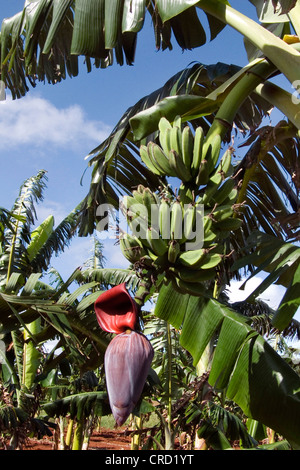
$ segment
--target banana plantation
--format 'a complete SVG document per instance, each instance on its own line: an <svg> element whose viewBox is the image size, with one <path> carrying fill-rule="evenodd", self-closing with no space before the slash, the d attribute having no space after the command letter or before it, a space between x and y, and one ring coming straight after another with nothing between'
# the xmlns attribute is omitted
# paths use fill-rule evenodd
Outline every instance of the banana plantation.
<svg viewBox="0 0 300 470"><path fill-rule="evenodd" d="M131 105L118 121L109 136L88 154L91 179L85 199L74 202L74 209L57 227L52 216L37 223L36 211L47 196L47 172L39 169L21 181L18 196L9 207L0 207L0 449L24 449L29 438L55 440L57 450L87 450L93 431L110 418L118 429L126 427L132 450L300 450L300 369L295 342L300 340L300 324L295 317L299 310L300 286L300 134L299 101L296 94L300 76L300 0L250 0L258 13L255 21L223 0L26 0L22 11L2 21L0 40L1 81L14 100L20 100L40 82L58 87L60 82L79 75L79 58L83 58L87 71L134 63L136 42L146 19L150 17L157 49L173 49L172 41L184 50L202 48L225 28L237 30L246 48L248 61L243 67L224 63L217 48L212 64L194 63L170 77L164 85ZM90 237L94 248L83 264L65 279L52 266L53 256L60 256L76 237ZM122 255L128 262L128 269L109 268L103 255L104 243L98 238L99 229L108 231L109 221L100 209L108 208ZM245 285L259 274L264 279L244 301L233 301L227 292L232 281L243 280ZM280 286L285 290L277 309L272 309L259 298L271 286ZM266 119L275 108L283 117L272 125ZM126 220L127 230L120 227L119 214ZM281 78L289 85L289 91L277 84Z"/></svg>

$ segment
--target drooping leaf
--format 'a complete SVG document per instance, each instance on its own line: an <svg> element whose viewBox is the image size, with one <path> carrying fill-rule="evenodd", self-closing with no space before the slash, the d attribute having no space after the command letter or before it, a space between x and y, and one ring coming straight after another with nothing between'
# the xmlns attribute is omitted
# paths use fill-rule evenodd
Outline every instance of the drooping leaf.
<svg viewBox="0 0 300 470"><path fill-rule="evenodd" d="M216 332L219 338L214 355L209 381L215 388L225 387L227 396L240 406L248 417L256 419L282 434L300 446L299 434L299 420L300 380L298 376L287 364L268 344L264 339L249 326L247 320L228 307L213 299L184 296L184 305L174 308L175 302L180 300L182 295L177 293L169 286L164 286L160 292L155 311L156 316L165 319L175 326L181 324L181 331L180 342L183 347L190 351L196 365L209 341ZM268 403L267 408L263 403Z"/></svg>

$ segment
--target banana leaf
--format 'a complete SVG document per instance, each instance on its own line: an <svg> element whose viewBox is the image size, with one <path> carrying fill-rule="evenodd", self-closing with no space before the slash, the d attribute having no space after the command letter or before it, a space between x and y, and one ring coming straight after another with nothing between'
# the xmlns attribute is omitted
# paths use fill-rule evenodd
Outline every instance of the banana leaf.
<svg viewBox="0 0 300 470"><path fill-rule="evenodd" d="M159 294L155 310L155 315L168 321L177 328L181 327L180 344L192 354L195 366L198 363L210 339L218 332L218 339L211 368L209 379L210 384L218 390L224 390L227 396L238 404L249 418L259 421L280 433L300 449L300 378L260 335L250 327L248 321L232 309L214 299L201 297L194 297L174 292L171 286L163 286Z"/></svg>
<svg viewBox="0 0 300 470"><path fill-rule="evenodd" d="M256 232L248 237L246 249L255 249L248 255L235 262L232 269L239 269L251 264L256 268L241 286L242 290L249 280L262 272L268 273L265 278L254 291L250 293L245 302L250 302L258 296L274 283L284 286L286 290L282 298L279 306L273 318L272 323L274 327L281 331L285 329L290 323L300 306L300 249L296 244L288 243L270 235L260 232Z"/></svg>

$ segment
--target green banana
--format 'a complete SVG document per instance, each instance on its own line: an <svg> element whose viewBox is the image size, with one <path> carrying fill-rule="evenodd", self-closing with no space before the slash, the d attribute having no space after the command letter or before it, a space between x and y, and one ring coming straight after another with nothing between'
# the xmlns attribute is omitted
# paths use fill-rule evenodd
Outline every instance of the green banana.
<svg viewBox="0 0 300 470"><path fill-rule="evenodd" d="M182 132L182 150L181 148L182 158L183 162L186 167L187 168L191 170L192 161L193 157L194 141L194 137L191 130L189 126L185 126Z"/></svg>
<svg viewBox="0 0 300 470"><path fill-rule="evenodd" d="M141 193L141 192L137 190L133 190L132 193L133 198L135 199L136 203L141 204L145 203L143 201L143 193Z"/></svg>
<svg viewBox="0 0 300 470"><path fill-rule="evenodd" d="M181 140L181 130L176 125L172 127L170 134L170 140L171 150L175 151L177 154L181 155L181 151L182 145Z"/></svg>
<svg viewBox="0 0 300 470"><path fill-rule="evenodd" d="M231 163L231 151L226 151L214 173L211 175L206 187L205 192L202 198L202 204L208 205L211 201L217 192L226 174L230 167Z"/></svg>
<svg viewBox="0 0 300 470"><path fill-rule="evenodd" d="M212 222L213 224L212 218L208 216L204 216L203 221L203 230L204 238L211 232Z"/></svg>
<svg viewBox="0 0 300 470"><path fill-rule="evenodd" d="M238 190L237 188L233 188L231 192L229 194L225 200L224 198L223 204L233 204L237 201L238 195Z"/></svg>
<svg viewBox="0 0 300 470"><path fill-rule="evenodd" d="M241 219L234 217L228 217L226 219L216 223L215 225L216 229L223 231L234 231L238 229L239 229L242 224L243 221Z"/></svg>
<svg viewBox="0 0 300 470"><path fill-rule="evenodd" d="M178 257L178 263L179 263L184 266L196 269L198 267L200 267L207 253L207 249L202 248L201 249L188 251L180 253Z"/></svg>
<svg viewBox="0 0 300 470"><path fill-rule="evenodd" d="M195 131L192 157L191 166L191 172L194 178L198 175L199 170L201 161L202 161L203 155L204 132L202 128L201 127L197 127Z"/></svg>
<svg viewBox="0 0 300 470"><path fill-rule="evenodd" d="M215 135L212 139L204 142L203 149L204 157L208 162L208 170L209 174L212 172L215 167L218 161L221 148L221 146L222 140L220 135Z"/></svg>
<svg viewBox="0 0 300 470"><path fill-rule="evenodd" d="M153 228L148 228L146 234L146 239L149 244L150 247L154 254L158 256L162 256L166 253L168 249L168 245L166 241L159 237L159 233Z"/></svg>
<svg viewBox="0 0 300 470"><path fill-rule="evenodd" d="M158 126L159 132L159 138L160 144L163 150L167 155L171 149L170 142L170 132L172 128L172 126L170 122L164 117L162 117L159 122Z"/></svg>
<svg viewBox="0 0 300 470"><path fill-rule="evenodd" d="M206 253L206 254L201 265L201 270L205 270L215 268L222 260L223 259L223 255L216 253L210 252L212 253Z"/></svg>
<svg viewBox="0 0 300 470"><path fill-rule="evenodd" d="M166 176L176 176L176 174L172 167L170 165L168 156L167 156L159 145L155 143L151 142L149 142L148 147L149 152L151 152L151 154L150 158L151 158L153 162L156 162L157 166L161 168Z"/></svg>
<svg viewBox="0 0 300 470"><path fill-rule="evenodd" d="M229 150L228 148L222 157L219 164L217 168L217 171L220 172L223 176L223 180L228 173L232 166L232 149L230 148Z"/></svg>
<svg viewBox="0 0 300 470"><path fill-rule="evenodd" d="M206 159L202 159L200 163L198 173L196 177L196 184L197 186L201 186L207 184L209 180L209 165L207 160Z"/></svg>
<svg viewBox="0 0 300 470"><path fill-rule="evenodd" d="M150 171L156 175L157 175L161 176L163 173L161 169L156 167L152 161L152 160L149 155L148 150L148 149L145 145L141 145L140 148L140 153L141 159L146 166Z"/></svg>
<svg viewBox="0 0 300 470"><path fill-rule="evenodd" d="M175 263L180 252L180 243L176 240L170 240L168 250L168 261L173 264Z"/></svg>
<svg viewBox="0 0 300 470"><path fill-rule="evenodd" d="M187 182L191 180L192 176L189 169L184 165L181 154L179 154L174 150L172 149L169 153L168 158L169 156L169 162L171 167L175 172L177 177L183 182Z"/></svg>
<svg viewBox="0 0 300 470"><path fill-rule="evenodd" d="M205 248L209 248L213 245L215 244L219 237L219 231L217 230L213 227L205 234L204 235L204 242L203 247Z"/></svg>
<svg viewBox="0 0 300 470"><path fill-rule="evenodd" d="M183 241L187 240L192 241L195 235L196 215L196 213L197 209L195 204L190 204L185 208L184 213L184 221L183 225L184 231Z"/></svg>
<svg viewBox="0 0 300 470"><path fill-rule="evenodd" d="M169 240L171 237L170 227L171 211L169 203L164 199L162 199L160 204L159 207L159 222L158 220L160 234L163 239Z"/></svg>
<svg viewBox="0 0 300 470"><path fill-rule="evenodd" d="M149 158L154 166L155 167L156 167L159 172L160 170L160 175L164 175L164 177L166 173L165 172L164 166L158 161L154 152L153 153L153 148L158 144L154 144L156 143L150 141L147 146L147 149ZM160 148L159 146L156 147Z"/></svg>
<svg viewBox="0 0 300 470"><path fill-rule="evenodd" d="M181 184L178 190L178 196L179 200L183 207L186 204L192 203L193 202L195 197L194 194L194 187L193 183L181 183Z"/></svg>
<svg viewBox="0 0 300 470"><path fill-rule="evenodd" d="M212 213L212 217L214 222L219 222L223 221L229 217L230 217L233 215L234 209L233 211L233 206L229 204L230 205L222 205L217 207Z"/></svg>
<svg viewBox="0 0 300 470"><path fill-rule="evenodd" d="M223 182L214 195L211 201L212 205L218 204L219 205L223 203L229 196L235 188L235 181L233 178L229 177L224 181Z"/></svg>
<svg viewBox="0 0 300 470"><path fill-rule="evenodd" d="M125 211L127 211L133 206L139 204L137 200L132 196L124 196L122 200L122 207L123 207Z"/></svg>
<svg viewBox="0 0 300 470"><path fill-rule="evenodd" d="M209 280L215 277L216 273L215 269L208 269L204 270L200 269L196 270L189 268L181 268L178 272L178 277L182 280L186 282L196 283L200 282L204 282Z"/></svg>
<svg viewBox="0 0 300 470"><path fill-rule="evenodd" d="M127 233L123 233L119 240L120 242L120 247L122 252L126 259L130 261L132 263L134 263L140 260L140 258L146 255L146 252L142 244L138 238Z"/></svg>
<svg viewBox="0 0 300 470"><path fill-rule="evenodd" d="M181 240L182 236L183 222L183 212L182 207L179 201L175 200L171 207L170 228L170 233L171 239L176 240Z"/></svg>
<svg viewBox="0 0 300 470"><path fill-rule="evenodd" d="M146 232L148 228L148 214L147 209L144 204L139 204L135 203L137 204L131 206L127 211L127 221L130 228L134 236L138 238L143 240L143 245L146 240Z"/></svg>
<svg viewBox="0 0 300 470"><path fill-rule="evenodd" d="M152 224L157 225L157 221L152 219L154 218L157 213L158 216L158 207L156 195L148 188L145 188L143 194L143 203L147 210L148 216L148 221Z"/></svg>

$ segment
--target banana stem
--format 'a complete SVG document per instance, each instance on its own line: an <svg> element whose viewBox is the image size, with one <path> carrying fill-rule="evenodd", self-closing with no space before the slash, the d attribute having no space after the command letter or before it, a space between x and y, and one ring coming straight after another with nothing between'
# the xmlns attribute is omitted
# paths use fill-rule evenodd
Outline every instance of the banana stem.
<svg viewBox="0 0 300 470"><path fill-rule="evenodd" d="M65 443L65 444L68 450L69 448L70 450L72 441L74 426L74 419L69 419L66 436Z"/></svg>
<svg viewBox="0 0 300 470"><path fill-rule="evenodd" d="M200 0L198 6L203 10L238 31L252 43L275 65L278 70L284 74L291 83L299 80L300 72L300 54L294 49L272 33L254 21L233 8L218 1L210 0Z"/></svg>
<svg viewBox="0 0 300 470"><path fill-rule="evenodd" d="M82 417L81 418L77 420L76 427L75 426L73 441L72 450L82 450L83 439L84 433L85 423L85 419L86 418Z"/></svg>
<svg viewBox="0 0 300 470"><path fill-rule="evenodd" d="M223 139L228 131L231 127L236 114L238 110L247 97L267 78L276 70L274 66L265 60L254 65L237 83L225 99L220 107L208 132L205 141L206 146L216 135L220 135L222 139Z"/></svg>

